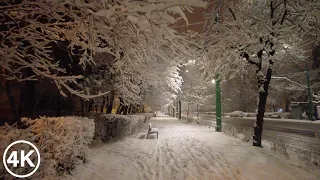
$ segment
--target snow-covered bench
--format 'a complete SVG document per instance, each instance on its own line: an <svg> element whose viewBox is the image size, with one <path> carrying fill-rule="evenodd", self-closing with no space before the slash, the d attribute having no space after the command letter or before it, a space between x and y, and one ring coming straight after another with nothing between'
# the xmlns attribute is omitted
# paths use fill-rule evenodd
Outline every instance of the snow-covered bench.
<svg viewBox="0 0 320 180"><path fill-rule="evenodd" d="M157 133L157 140L158 138L158 128L152 128L152 124L150 123L149 122L149 127L147 137L148 139L148 135L151 134Z"/></svg>

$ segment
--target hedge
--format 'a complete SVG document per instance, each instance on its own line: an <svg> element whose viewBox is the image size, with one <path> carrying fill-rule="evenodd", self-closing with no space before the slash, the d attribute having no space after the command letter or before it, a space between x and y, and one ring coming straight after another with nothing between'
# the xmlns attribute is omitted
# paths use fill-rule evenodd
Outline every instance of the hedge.
<svg viewBox="0 0 320 180"><path fill-rule="evenodd" d="M76 165L87 161L89 150L89 145L93 139L94 131L94 123L92 119L80 117L43 117L33 120L31 119L23 118L22 122L25 128L21 129L8 125L0 127L0 154L2 158L5 149L9 144L17 140L26 140L34 144L40 152L41 158L40 166L36 173L32 175L32 179L56 179L61 175L65 173L70 173L72 169L74 169ZM11 179L13 178L4 168L3 164L1 162L0 169L0 179ZM14 172L20 174L24 174L31 171L27 168L20 168ZM25 147L27 146L22 144L18 144L9 150L16 149L20 149L24 146ZM37 158L35 157L37 156L29 158L32 159ZM6 154L12 154L10 152Z"/></svg>
<svg viewBox="0 0 320 180"><path fill-rule="evenodd" d="M139 114L133 115L129 115L107 114L96 114L94 120L95 118L95 138L98 139L102 140L104 142L117 139L122 138L128 135L132 134L142 127L143 123L146 121L147 117L145 115Z"/></svg>

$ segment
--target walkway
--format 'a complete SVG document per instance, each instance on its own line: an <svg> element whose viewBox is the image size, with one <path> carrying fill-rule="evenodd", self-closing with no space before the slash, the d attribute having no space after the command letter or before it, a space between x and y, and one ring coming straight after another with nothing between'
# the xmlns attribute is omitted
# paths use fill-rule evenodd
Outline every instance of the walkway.
<svg viewBox="0 0 320 180"><path fill-rule="evenodd" d="M252 147L249 143L244 143L237 139L228 137L224 134L215 132L207 127L189 124L184 121L168 117L164 116L154 118L150 121L159 128L159 139L156 139L156 134L149 135L149 139L145 139L147 132L147 123L141 132L123 140L118 142L101 145L92 149L93 154L90 162L82 166L77 167L72 178L76 179L91 180L91 179L116 180L201 180L211 179L215 180L238 179L281 180L294 179L301 180L306 179L310 180L315 179L320 179L320 173L309 172L304 169L281 158L276 157L272 151L267 148L260 148Z"/></svg>

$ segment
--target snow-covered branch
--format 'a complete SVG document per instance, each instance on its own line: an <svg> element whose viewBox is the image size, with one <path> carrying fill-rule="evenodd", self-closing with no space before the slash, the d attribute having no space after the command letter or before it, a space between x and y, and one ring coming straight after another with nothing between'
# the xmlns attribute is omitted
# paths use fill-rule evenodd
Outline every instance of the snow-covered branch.
<svg viewBox="0 0 320 180"><path fill-rule="evenodd" d="M89 68L95 68L101 65L94 58L97 53L107 54L108 58L104 60L115 61L111 65L113 70L112 75L119 75L121 85L117 88L124 90L127 86L127 94L134 93L139 94L137 88L128 89L132 84L125 84L123 80L132 76L141 75L149 78L136 78L133 83L156 82L154 87L161 87L166 83L170 83L166 87L175 91L179 85L173 77L167 77L162 83L158 82L167 70L177 66L183 58L194 56L190 50L192 42L189 41L170 27L181 17L187 21L184 11L192 11L191 6L203 7L207 4L201 0L168 1L164 0L129 1L105 1L95 0L89 1L81 0L59 1L50 1L44 0L38 1L33 0L18 2L2 2L0 23L4 27L0 32L1 43L0 48L0 67L5 69L5 75L7 79L22 81L27 80L35 80L44 78L55 82L63 95L65 90L84 98L95 97L87 91L93 88L83 87L89 83L78 83L85 81L92 80L96 77L91 74L88 78L85 72ZM105 82L101 84L101 77L97 77L95 91L104 89L108 92L109 87L102 88L111 84ZM164 72L162 69L150 68L151 64L157 67L165 67ZM67 84L76 83L76 87ZM97 93L101 96L106 93ZM75 66L80 70L75 70ZM152 70L147 72L147 68Z"/></svg>

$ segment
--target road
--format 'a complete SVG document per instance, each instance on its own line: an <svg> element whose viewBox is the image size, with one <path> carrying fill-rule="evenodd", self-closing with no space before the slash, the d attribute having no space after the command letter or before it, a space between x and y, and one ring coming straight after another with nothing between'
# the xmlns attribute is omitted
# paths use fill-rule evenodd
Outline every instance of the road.
<svg viewBox="0 0 320 180"><path fill-rule="evenodd" d="M307 121L293 120L289 120L275 119L265 118L264 124L263 129L264 127L263 135L263 139L271 141L271 142L277 139L284 140L291 149L296 151L303 150L308 150L312 151L320 156L320 123L315 123ZM237 118L229 117L223 117L222 122L223 128L235 128L237 132L242 132L245 130L252 129L255 119L254 117ZM215 115L200 114L199 117L202 123L208 125L211 123L215 125ZM193 115L194 119L197 115Z"/></svg>

